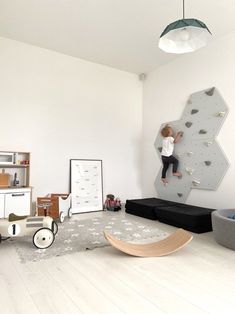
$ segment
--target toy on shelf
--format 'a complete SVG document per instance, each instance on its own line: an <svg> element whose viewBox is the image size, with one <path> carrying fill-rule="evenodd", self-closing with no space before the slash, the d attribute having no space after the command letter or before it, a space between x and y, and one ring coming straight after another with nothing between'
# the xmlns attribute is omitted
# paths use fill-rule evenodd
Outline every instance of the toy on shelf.
<svg viewBox="0 0 235 314"><path fill-rule="evenodd" d="M58 230L58 227L56 223L51 217L37 216L31 217L33 216L18 216L11 213L7 219L0 219L0 242L8 239L12 237L17 237L32 236L33 243L37 249L45 249L49 247L53 244L56 234Z"/></svg>
<svg viewBox="0 0 235 314"><path fill-rule="evenodd" d="M110 211L116 211L121 210L121 200L118 198L114 198L116 197L112 194L108 194L106 197L105 205L105 209L109 210Z"/></svg>
<svg viewBox="0 0 235 314"><path fill-rule="evenodd" d="M4 168L3 170L2 168L2 172L0 174L0 188L6 188L10 186L10 174L6 173Z"/></svg>
<svg viewBox="0 0 235 314"><path fill-rule="evenodd" d="M71 202L71 195L69 194L48 194L47 196L43 197L38 197L37 200L37 214L40 216L44 215L45 216L49 216L55 219L59 218L61 224L64 220L66 215L70 218L72 217Z"/></svg>

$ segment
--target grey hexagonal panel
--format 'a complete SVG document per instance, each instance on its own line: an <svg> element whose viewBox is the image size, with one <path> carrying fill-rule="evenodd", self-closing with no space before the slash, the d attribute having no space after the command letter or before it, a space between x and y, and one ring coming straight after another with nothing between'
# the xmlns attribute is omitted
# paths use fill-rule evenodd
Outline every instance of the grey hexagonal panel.
<svg viewBox="0 0 235 314"><path fill-rule="evenodd" d="M164 186L161 181L161 168L154 183L159 196L164 199L180 202L185 202L192 188L201 189L216 190L229 167L229 162L220 146L215 139L228 113L228 107L216 88L213 87L193 94L190 96L182 115L181 119L174 121L163 123L156 138L154 145L160 160L161 158L162 137L160 131L165 124L170 124L175 132L181 131L185 132L180 142L175 145L174 154L179 160L179 170L183 176L181 180L171 175L172 169L170 166L167 173L168 186Z"/></svg>

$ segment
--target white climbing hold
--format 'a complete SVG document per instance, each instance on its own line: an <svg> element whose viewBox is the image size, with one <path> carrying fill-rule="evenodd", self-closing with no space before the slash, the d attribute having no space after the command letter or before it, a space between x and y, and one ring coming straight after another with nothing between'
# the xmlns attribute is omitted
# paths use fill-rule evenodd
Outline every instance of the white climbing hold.
<svg viewBox="0 0 235 314"><path fill-rule="evenodd" d="M187 156L190 157L193 155L193 152L187 152Z"/></svg>
<svg viewBox="0 0 235 314"><path fill-rule="evenodd" d="M214 143L212 141L208 141L204 143L207 147L208 147Z"/></svg>
<svg viewBox="0 0 235 314"><path fill-rule="evenodd" d="M194 186L199 186L200 185L200 181L196 180L193 180L192 183Z"/></svg>
<svg viewBox="0 0 235 314"><path fill-rule="evenodd" d="M192 175L195 170L191 168L187 167L186 166L185 171L190 175Z"/></svg>
<svg viewBox="0 0 235 314"><path fill-rule="evenodd" d="M173 126L169 123L165 124L165 127L171 127Z"/></svg>
<svg viewBox="0 0 235 314"><path fill-rule="evenodd" d="M178 153L180 154L176 154L177 159L178 158L182 158L184 154L182 153Z"/></svg>
<svg viewBox="0 0 235 314"><path fill-rule="evenodd" d="M226 112L221 111L221 112L216 113L216 116L219 117L224 117Z"/></svg>

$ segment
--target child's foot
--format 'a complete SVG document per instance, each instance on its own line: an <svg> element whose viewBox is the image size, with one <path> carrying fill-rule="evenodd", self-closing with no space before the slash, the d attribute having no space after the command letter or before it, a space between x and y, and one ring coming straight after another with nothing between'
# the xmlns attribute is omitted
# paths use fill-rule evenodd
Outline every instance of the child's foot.
<svg viewBox="0 0 235 314"><path fill-rule="evenodd" d="M165 186L169 183L168 182L165 178L162 178L162 181Z"/></svg>
<svg viewBox="0 0 235 314"><path fill-rule="evenodd" d="M173 173L173 176L179 177L177 178L180 179L182 178L182 174L179 172L175 172L177 173Z"/></svg>

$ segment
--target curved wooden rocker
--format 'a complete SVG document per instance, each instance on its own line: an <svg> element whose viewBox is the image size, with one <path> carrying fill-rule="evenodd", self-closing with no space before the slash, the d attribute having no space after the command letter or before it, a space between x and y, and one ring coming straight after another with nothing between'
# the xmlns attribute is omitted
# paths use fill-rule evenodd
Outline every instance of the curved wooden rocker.
<svg viewBox="0 0 235 314"><path fill-rule="evenodd" d="M108 232L104 230L104 235L107 240L112 246L121 251L129 255L140 257L158 257L168 255L181 249L191 241L193 237L190 233L182 229L178 229L172 234L166 238L157 242L148 243L144 244L137 244L125 242L116 238L108 233Z"/></svg>

